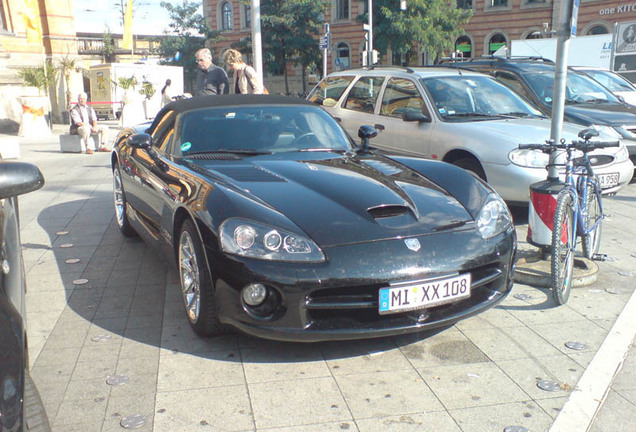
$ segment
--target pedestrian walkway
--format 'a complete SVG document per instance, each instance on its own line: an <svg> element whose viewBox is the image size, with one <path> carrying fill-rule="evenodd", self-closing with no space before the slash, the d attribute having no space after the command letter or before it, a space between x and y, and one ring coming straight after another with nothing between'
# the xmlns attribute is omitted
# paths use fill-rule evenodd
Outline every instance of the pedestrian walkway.
<svg viewBox="0 0 636 432"><path fill-rule="evenodd" d="M194 335L185 317L176 272L140 240L122 237L113 218L110 154L60 154L56 134L66 130L56 127L51 138L21 140L21 159L39 165L47 182L40 191L21 197L22 239L28 285L27 318L33 379L41 392L54 432L110 432L136 427L141 431L256 431L260 432L387 431L483 432L488 431L596 431L636 430L636 360L631 346L636 330L636 313L620 313L636 304L636 226L632 221L636 200L636 184L604 201L609 216L604 226L602 249L611 259L602 263L595 283L574 290L567 305L555 307L548 290L516 283L510 296L500 306L437 333L372 340L308 344L280 343L234 334L204 340ZM521 248L527 250L523 212L516 223Z"/></svg>

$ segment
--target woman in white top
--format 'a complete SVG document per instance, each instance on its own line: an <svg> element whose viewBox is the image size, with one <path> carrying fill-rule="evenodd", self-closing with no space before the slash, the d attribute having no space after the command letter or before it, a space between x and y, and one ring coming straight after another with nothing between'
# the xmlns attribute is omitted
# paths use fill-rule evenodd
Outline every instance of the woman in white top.
<svg viewBox="0 0 636 432"><path fill-rule="evenodd" d="M266 94L267 92L253 67L245 64L239 51L232 49L228 49L224 55L224 62L234 70L234 94Z"/></svg>
<svg viewBox="0 0 636 432"><path fill-rule="evenodd" d="M171 80L167 79L164 86L161 91L161 95L162 95L161 99L162 103L161 105L162 107L168 104L173 101L173 96L171 90Z"/></svg>

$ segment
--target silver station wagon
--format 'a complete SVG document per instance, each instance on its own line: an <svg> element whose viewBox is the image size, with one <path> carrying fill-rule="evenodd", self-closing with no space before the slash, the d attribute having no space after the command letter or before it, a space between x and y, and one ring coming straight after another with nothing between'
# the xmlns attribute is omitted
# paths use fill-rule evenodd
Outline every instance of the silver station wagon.
<svg viewBox="0 0 636 432"><path fill-rule="evenodd" d="M372 145L383 152L436 159L451 163L473 172L493 186L503 199L512 204L526 204L529 200L529 185L547 178L546 166L549 156L539 151L517 149L520 143L541 143L550 137L551 120L531 105L521 96L489 76L471 71L429 67L375 67L340 71L327 75L308 95L309 100L320 105L338 120L351 136L356 137L360 125L371 125L380 131ZM596 150L593 154L593 164L605 193L615 193L631 180L634 170L625 145L618 147ZM562 135L566 140L576 139L582 126L564 123ZM620 136L603 131L597 139L603 141L620 140Z"/></svg>

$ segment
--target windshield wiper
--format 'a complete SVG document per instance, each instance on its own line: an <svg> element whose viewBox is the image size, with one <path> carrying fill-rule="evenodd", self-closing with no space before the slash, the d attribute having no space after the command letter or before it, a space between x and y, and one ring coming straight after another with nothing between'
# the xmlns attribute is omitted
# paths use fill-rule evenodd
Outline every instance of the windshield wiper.
<svg viewBox="0 0 636 432"><path fill-rule="evenodd" d="M305 148L301 149L293 150L291 151L306 152L327 152L340 153L344 153L348 150L343 149L323 148Z"/></svg>
<svg viewBox="0 0 636 432"><path fill-rule="evenodd" d="M455 117L469 117L490 118L514 118L514 116L507 114L499 114L477 113L471 113L466 112L462 113L445 114L444 118Z"/></svg>

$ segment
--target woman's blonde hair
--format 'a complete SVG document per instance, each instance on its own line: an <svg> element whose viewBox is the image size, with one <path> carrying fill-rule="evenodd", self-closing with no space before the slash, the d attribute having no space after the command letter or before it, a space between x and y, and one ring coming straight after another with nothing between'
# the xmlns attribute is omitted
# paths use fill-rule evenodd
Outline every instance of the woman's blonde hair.
<svg viewBox="0 0 636 432"><path fill-rule="evenodd" d="M241 53L238 51L233 49L229 49L224 53L223 58L225 63L229 65L235 64L243 62Z"/></svg>

